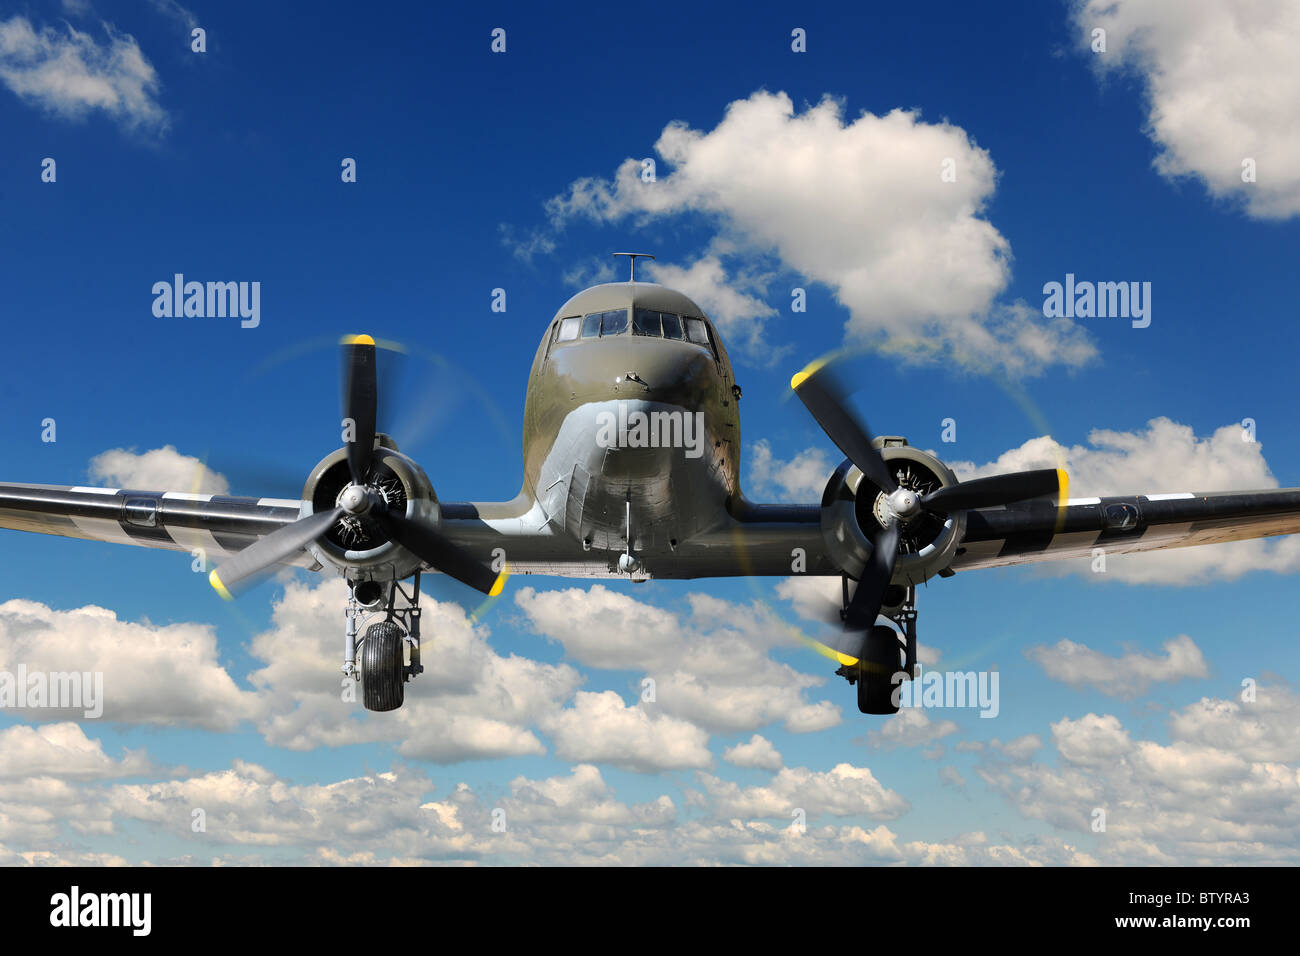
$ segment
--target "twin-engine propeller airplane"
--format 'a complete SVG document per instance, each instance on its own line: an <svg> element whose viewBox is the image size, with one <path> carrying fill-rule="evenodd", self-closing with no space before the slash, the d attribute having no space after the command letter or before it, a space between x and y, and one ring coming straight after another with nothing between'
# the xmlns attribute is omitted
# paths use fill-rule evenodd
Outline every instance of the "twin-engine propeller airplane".
<svg viewBox="0 0 1300 956"><path fill-rule="evenodd" d="M662 286L634 280L636 255L629 281L595 286L570 298L550 321L532 363L524 412L522 489L511 502L440 502L425 472L377 428L376 343L365 334L345 338L344 427L351 440L313 467L299 500L0 483L0 527L226 556L209 578L225 598L276 566L297 565L339 573L349 581L343 672L362 683L365 707L387 711L402 705L405 682L420 672L420 574L437 570L491 596L501 592L507 573L630 579L743 576L840 575L844 583L840 648L821 647L857 689L859 709L868 714L896 713L895 681L914 675L917 650L915 588L929 579L971 569L1089 556L1097 546L1118 554L1300 532L1300 488L1067 499L1065 473L1052 468L959 482L947 465L896 436L873 438L854 413L828 364L814 363L793 377L792 388L846 459L829 478L820 504L755 504L744 497L739 482L741 393L726 351L710 319L689 297ZM360 622L382 616L358 638Z"/></svg>

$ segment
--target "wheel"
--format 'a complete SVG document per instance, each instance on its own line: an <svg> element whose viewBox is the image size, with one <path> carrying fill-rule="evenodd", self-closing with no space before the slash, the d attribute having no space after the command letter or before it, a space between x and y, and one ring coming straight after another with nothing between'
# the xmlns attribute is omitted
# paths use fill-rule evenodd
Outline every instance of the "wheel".
<svg viewBox="0 0 1300 956"><path fill-rule="evenodd" d="M894 675L903 670L902 647L897 633L892 627L877 625L868 632L858 665L857 693L859 710L864 714L879 715L894 715L899 709L895 692L899 685L894 682Z"/></svg>
<svg viewBox="0 0 1300 956"><path fill-rule="evenodd" d="M400 707L404 699L404 678L403 629L391 620L372 624L367 630L361 648L361 668L364 707L373 711L390 711Z"/></svg>

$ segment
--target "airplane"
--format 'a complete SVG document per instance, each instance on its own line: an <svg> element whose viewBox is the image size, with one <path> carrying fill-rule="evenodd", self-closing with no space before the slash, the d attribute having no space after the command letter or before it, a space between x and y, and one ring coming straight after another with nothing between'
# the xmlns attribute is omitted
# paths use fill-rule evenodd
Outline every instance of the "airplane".
<svg viewBox="0 0 1300 956"><path fill-rule="evenodd" d="M833 362L816 361L792 377L791 388L845 458L829 477L819 504L754 503L740 489L740 387L718 330L702 308L681 292L635 278L639 253L614 253L630 257L630 279L588 287L561 306L544 331L530 370L523 421L524 476L518 496L505 502L440 502L425 471L377 427L378 382L375 339L362 334L344 338L344 444L312 467L299 500L28 484L0 484L0 528L224 556L208 580L227 599L279 566L294 565L342 575L348 583L342 673L362 685L364 707L381 712L402 706L405 684L421 672L420 579L439 571L489 596L499 595L509 574L615 579L817 575L841 577L843 631L835 646L817 644L856 689L859 710L878 716L898 712L897 685L917 673L916 586L966 570L1093 556L1095 547L1122 554L1300 532L1300 488L1069 498L1066 472L1049 468L959 481L946 464L898 436L874 437L853 410Z"/></svg>

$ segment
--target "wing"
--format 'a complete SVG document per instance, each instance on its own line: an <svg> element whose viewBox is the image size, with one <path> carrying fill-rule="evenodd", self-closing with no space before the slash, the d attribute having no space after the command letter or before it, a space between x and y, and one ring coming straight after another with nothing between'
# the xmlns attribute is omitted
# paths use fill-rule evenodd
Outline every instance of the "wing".
<svg viewBox="0 0 1300 956"><path fill-rule="evenodd" d="M303 503L297 500L23 484L0 484L0 528L189 552L200 550L211 560L230 555L300 517ZM303 551L289 563L308 568L318 567L311 555Z"/></svg>
<svg viewBox="0 0 1300 956"><path fill-rule="evenodd" d="M1300 532L1300 488L1231 492L1203 492L1072 499L1060 510L1050 502L1032 501L1013 506L968 512L967 532L951 566L954 571L1092 556L1094 548L1104 548L1107 553L1128 553L1218 543Z"/></svg>

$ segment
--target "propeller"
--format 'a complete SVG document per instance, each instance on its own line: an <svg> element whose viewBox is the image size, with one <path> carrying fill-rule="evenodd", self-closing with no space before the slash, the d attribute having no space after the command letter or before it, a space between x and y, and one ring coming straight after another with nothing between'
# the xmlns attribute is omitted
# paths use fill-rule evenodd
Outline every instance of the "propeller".
<svg viewBox="0 0 1300 956"><path fill-rule="evenodd" d="M375 437L378 412L378 400L375 343L370 335L354 335L343 338L345 371L344 376L343 412L345 421L352 423L353 439L346 448L349 470L354 484L363 485L369 470Z"/></svg>
<svg viewBox="0 0 1300 956"><path fill-rule="evenodd" d="M1064 500L1069 480L1063 469L1049 469L1012 473L971 480L940 488L923 496L899 486L880 452L872 443L871 433L851 408L847 390L826 359L815 361L793 377L790 385L826 434L856 467L885 494L885 525L875 539L873 548L844 614L844 625L851 630L870 629L880 612L886 588L890 585L898 550L901 527L925 513L946 513L1004 505L1032 498L1055 495Z"/></svg>
<svg viewBox="0 0 1300 956"><path fill-rule="evenodd" d="M262 538L227 559L209 575L210 584L226 599L276 564L285 561L323 536L342 516L366 517L390 538L434 568L493 598L501 592L508 574L506 570L497 573L442 535L436 528L387 508L386 499L366 484L372 465L377 428L378 392L374 338L365 334L343 338L343 415L352 428L352 439L347 446L347 461L352 482L342 491L337 508L308 515Z"/></svg>

